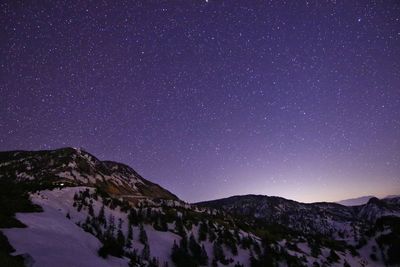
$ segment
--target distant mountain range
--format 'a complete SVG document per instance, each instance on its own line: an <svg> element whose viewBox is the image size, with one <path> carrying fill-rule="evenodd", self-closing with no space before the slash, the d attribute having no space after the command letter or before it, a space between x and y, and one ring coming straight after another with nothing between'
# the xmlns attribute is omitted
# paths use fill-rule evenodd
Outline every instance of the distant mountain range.
<svg viewBox="0 0 400 267"><path fill-rule="evenodd" d="M164 188L143 178L130 167L116 162L102 161L82 149L65 148L48 151L18 151L0 152L0 266L101 266L175 266L179 267L212 266L398 266L400 262L400 197L380 199L371 196L349 200L339 203L302 203L282 198L257 195L234 196L222 199L191 204L185 202Z"/></svg>
<svg viewBox="0 0 400 267"><path fill-rule="evenodd" d="M348 199L347 199L335 202L342 205L349 206L354 206L363 205L367 203L371 198L375 198L375 196L364 196L360 197ZM395 198L400 197L400 195L389 195L383 198L384 199Z"/></svg>
<svg viewBox="0 0 400 267"><path fill-rule="evenodd" d="M369 200L370 199L376 197L374 196L362 196L362 197L347 199L336 202L342 205L349 206L354 206L366 204Z"/></svg>
<svg viewBox="0 0 400 267"><path fill-rule="evenodd" d="M374 197L369 199L367 204L356 206L345 206L335 203L324 202L316 203L302 203L278 197L272 197L260 195L246 195L244 196L237 196L216 200L196 203L196 205L217 209L222 209L232 214L247 217L268 224L279 224L304 233L321 234L335 238L344 235L351 235L353 230L349 226L356 223L363 222L374 222L378 219L385 216L400 216L400 198L393 198L380 200Z"/></svg>

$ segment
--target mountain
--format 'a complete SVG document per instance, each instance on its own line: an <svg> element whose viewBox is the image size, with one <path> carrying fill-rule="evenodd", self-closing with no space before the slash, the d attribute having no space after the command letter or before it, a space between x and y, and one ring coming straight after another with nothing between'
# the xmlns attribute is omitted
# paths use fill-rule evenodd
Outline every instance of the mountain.
<svg viewBox="0 0 400 267"><path fill-rule="evenodd" d="M302 203L282 198L257 195L235 196L223 199L191 204L186 203L164 188L143 178L129 166L111 161L101 161L83 149L64 148L50 151L18 151L0 152L0 266L80 266L84 267L95 266L173 266L180 267L211 266L393 266L400 264L398 253L400 246L400 198L377 199L372 197L366 204L357 206L346 206L335 203Z"/></svg>
<svg viewBox="0 0 400 267"><path fill-rule="evenodd" d="M336 249L343 247L339 251L349 250L352 255L360 255L362 259L356 262L346 255L343 262L353 266L398 266L400 259L397 252L400 248L400 197L387 199L371 198L366 204L357 206L346 206L335 203L302 203L282 198L258 195L244 195L196 203L198 206L221 210L233 215L239 221L250 222L253 227L269 232L273 229L281 235L277 239L279 244L285 244L286 249L299 251L298 247L303 246L306 239L306 249L299 249L303 252L309 251L312 256L318 255L312 250L321 251L317 247L324 246L329 247L334 242ZM381 258L375 254L380 250ZM287 239L292 241L287 245Z"/></svg>
<svg viewBox="0 0 400 267"><path fill-rule="evenodd" d="M340 231L351 228L349 225L355 221L354 211L344 206L334 203L315 203L311 204L301 203L292 200L288 200L280 197L273 197L258 195L247 195L243 196L235 196L223 199L196 203L196 205L218 209L222 209L237 216L241 216L270 224L275 223L283 225L295 230L307 233L318 233L326 235L333 235L335 231L339 229L336 225L342 225Z"/></svg>
<svg viewBox="0 0 400 267"><path fill-rule="evenodd" d="M373 198L375 196L362 196L362 197L347 199L336 202L342 205L349 206L353 206L362 205L367 203L369 199Z"/></svg>
<svg viewBox="0 0 400 267"><path fill-rule="evenodd" d="M155 198L174 200L178 200L178 197L162 187L143 178L138 173L128 166L123 164L110 161L101 161L84 150L72 148L63 148L50 151L22 151L0 152L0 176L7 176L19 181L32 180L58 185L62 184L73 186L93 186L101 188L114 197L122 197L134 202L137 199Z"/></svg>
<svg viewBox="0 0 400 267"><path fill-rule="evenodd" d="M242 196L234 196L227 198L196 203L199 206L217 209L221 209L237 216L242 216L269 224L281 224L295 230L307 233L315 233L327 235L334 237L338 235L350 234L352 225L367 222L374 222L379 218L385 216L400 216L400 198L383 199L371 198L366 204L357 206L345 206L340 204L324 202L310 203L302 203L274 196L252 195L246 195Z"/></svg>

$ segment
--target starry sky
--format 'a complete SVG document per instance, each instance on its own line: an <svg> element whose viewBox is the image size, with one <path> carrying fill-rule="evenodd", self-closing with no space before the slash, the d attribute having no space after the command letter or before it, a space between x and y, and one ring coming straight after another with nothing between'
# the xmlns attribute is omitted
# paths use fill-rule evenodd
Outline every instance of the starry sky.
<svg viewBox="0 0 400 267"><path fill-rule="evenodd" d="M51 149L68 146L81 147L99 158L122 162L131 166L146 178L165 187L187 201L192 202L249 193L275 195L306 202L319 201L332 201L365 195L383 196L400 193L400 2L396 0L374 1L216 1L45 1L35 2L10 0L0 3L0 150L28 150Z"/></svg>

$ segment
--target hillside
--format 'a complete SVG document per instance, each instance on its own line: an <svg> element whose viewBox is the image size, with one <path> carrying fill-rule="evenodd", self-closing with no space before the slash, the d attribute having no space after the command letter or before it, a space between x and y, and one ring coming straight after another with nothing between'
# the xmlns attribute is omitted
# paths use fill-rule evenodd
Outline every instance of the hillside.
<svg viewBox="0 0 400 267"><path fill-rule="evenodd" d="M167 190L141 177L138 173L128 166L123 164L110 161L101 161L84 150L72 148L64 148L50 151L20 151L0 152L0 176L12 178L18 181L23 181L32 180L39 181L44 184L79 186L80 185L100 187L113 196L126 198L131 201L141 198L179 200L176 196Z"/></svg>

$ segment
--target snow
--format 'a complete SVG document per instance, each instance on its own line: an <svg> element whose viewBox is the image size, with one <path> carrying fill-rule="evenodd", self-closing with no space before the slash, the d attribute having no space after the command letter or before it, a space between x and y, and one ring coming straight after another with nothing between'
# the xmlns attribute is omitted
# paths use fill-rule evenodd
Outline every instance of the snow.
<svg viewBox="0 0 400 267"><path fill-rule="evenodd" d="M32 180L36 179L34 177L30 175L25 172L20 172L22 173L18 173L17 176L19 178L31 180Z"/></svg>
<svg viewBox="0 0 400 267"><path fill-rule="evenodd" d="M74 169L78 168L77 167L77 164L73 161L72 161L68 163L67 167Z"/></svg>
<svg viewBox="0 0 400 267"><path fill-rule="evenodd" d="M145 226L146 233L147 233L151 256L158 258L161 266L166 261L168 261L169 266L173 266L170 256L172 252L172 247L175 239L178 245L181 237L173 233L169 232L162 232L154 230L154 228L149 226Z"/></svg>
<svg viewBox="0 0 400 267"><path fill-rule="evenodd" d="M65 171L61 172L57 174L56 175L61 178L69 179L73 180L73 178L71 174L71 172L70 172Z"/></svg>
<svg viewBox="0 0 400 267"><path fill-rule="evenodd" d="M77 180L82 182L84 183L88 183L88 179L82 176L81 175L78 171L74 170L71 171L72 176L76 178Z"/></svg>
<svg viewBox="0 0 400 267"><path fill-rule="evenodd" d="M179 244L181 237L173 233L169 232L165 232L157 231L149 225L144 225L145 230L148 238L148 242L150 249L150 254L151 258L155 257L159 260L160 266L163 266L164 262L168 262L168 266L174 266L173 262L172 262L170 257L172 252L172 247L175 240ZM139 227L133 227L133 238L132 249L136 249L139 254L143 251L144 245L139 242L139 234L140 232Z"/></svg>
<svg viewBox="0 0 400 267"><path fill-rule="evenodd" d="M330 263L329 267L330 266L343 266L345 261L352 266L375 267L385 266L380 258L379 251L375 253L378 259L377 261L373 261L370 259L370 255L373 251L372 246L378 247L377 242L376 244L375 239L371 239L364 247L359 250L360 256L352 256L349 251L343 252L336 252L339 257L338 262L334 263ZM311 250L307 242L301 242L296 244L296 246L305 253L303 254L296 251L288 250L287 251L289 254L295 256L300 257L304 255L306 258L308 265L312 266L313 262L317 262L321 265L324 265L324 263L329 256L330 252L330 248L322 247L321 250L321 255L317 258L311 257ZM288 242L284 239L280 241L277 243L284 248Z"/></svg>
<svg viewBox="0 0 400 267"><path fill-rule="evenodd" d="M122 259L111 257L104 259L97 255L97 251L101 246L101 242L94 236L84 231L76 224L85 222L88 215L88 208L84 205L80 211L73 207L75 194L87 190L93 193L95 189L90 187L80 186L82 187L67 187L58 189L41 191L31 195L32 202L43 207L44 213L23 213L17 214L17 218L29 227L27 228L7 229L3 230L13 247L17 250L15 254L29 254L35 262L34 266L42 267L57 266L78 266L82 267L91 266L128 266L128 259ZM179 244L181 237L174 233L157 231L150 225L143 225L147 234L151 258L156 257L162 267L165 261L170 266L174 266L170 257L174 240ZM371 262L369 256L375 243L365 245L360 257L352 257L349 252L345 253L338 253L340 260L335 266L342 266L345 259L352 266L383 266L378 262ZM322 255L317 259L310 256L310 248L306 242L302 241L296 243L299 251L287 250L290 255L305 256L309 265L316 261L323 264L329 254L329 249L322 248ZM245 266L250 266L250 251L238 247L238 255L232 255L230 249L223 245L225 257L233 259L233 263L226 266L234 266L238 261ZM111 209L105 205L104 210L107 219L112 215L116 224L122 219L122 230L127 237L128 225L127 213L123 212L119 208ZM144 247L139 240L139 226L133 228L132 250L136 249L140 256ZM208 255L210 266L213 258L213 244L207 240L202 242ZM103 205L101 197L97 200L91 199L94 214L98 214ZM260 238L254 235L240 230L238 234L242 237L250 236L260 244ZM187 232L188 237L192 232L197 240L199 226L194 225ZM278 245L286 247L286 240L281 240ZM336 224L339 228L346 229L347 225ZM154 207L151 209L160 211L160 207ZM70 219L66 218L66 214L70 214ZM214 224L218 229L222 226ZM173 228L174 223L168 226Z"/></svg>
<svg viewBox="0 0 400 267"><path fill-rule="evenodd" d="M308 244L309 243L303 242L301 243L297 243L297 247L303 252L308 255L312 254L311 253L311 249Z"/></svg>
<svg viewBox="0 0 400 267"><path fill-rule="evenodd" d="M232 258L234 261L232 265L234 265L238 262L239 262L245 266L250 266L250 252L249 250L245 250L239 247L238 248L238 255L234 256L229 250L226 250L224 251L228 258Z"/></svg>
<svg viewBox="0 0 400 267"><path fill-rule="evenodd" d="M92 235L82 230L76 223L85 221L88 211L84 207L79 213L73 206L74 201L73 198L76 193L89 189L91 193L95 190L93 188L81 186L83 187L69 187L51 190L45 190L35 194L31 195L32 202L43 207L44 213L30 213L18 214L17 218L27 225L29 228L21 229L8 229L4 231L11 243L17 250L16 254L25 253L29 253L36 262L37 266L81 266L127 266L127 260L111 257L105 261L96 254L101 245L100 241ZM175 239L179 245L180 236L170 232L166 232L156 231L151 225L144 225L147 235L150 248L151 257L156 257L159 261L161 266L166 260L170 266L174 266L170 258L174 241ZM123 222L123 231L126 236L127 232L127 214L123 212L118 208L113 210L105 206L105 215L107 219L111 214L117 223L120 218ZM139 242L139 227L133 227L134 239L132 245L133 249L137 249L140 254L144 246ZM93 200L93 208L96 215L103 205L100 200ZM70 215L71 219L66 218L67 213ZM75 255L72 260L68 258L72 255ZM64 262L64 265L59 265L58 262Z"/></svg>
<svg viewBox="0 0 400 267"><path fill-rule="evenodd" d="M47 205L51 206L56 209L65 216L69 212L71 219L76 223L80 222L84 222L88 215L88 211L85 206L79 213L73 206L74 201L73 198L75 193L82 192L88 189L92 193L94 192L94 188L81 186L82 187L68 187L60 189L49 190L45 190L40 192L36 194L31 195L31 200L36 204L41 205L39 206ZM125 229L125 235L127 232L127 214L120 211L119 206L113 210L106 206L105 207L105 217L108 218L111 214L117 223L119 218L124 222L123 226ZM93 200L93 209L95 214L98 214L100 210L103 205L99 198L99 200Z"/></svg>
<svg viewBox="0 0 400 267"><path fill-rule="evenodd" d="M17 214L17 219L27 225L27 228L15 228L2 230L16 250L15 254L22 254L28 253L34 260L33 266L42 267L51 267L55 266L62 267L70 267L74 266L85 267L98 266L96 267L128 266L128 261L125 259L119 259L114 257L110 257L105 260L98 256L97 252L101 245L100 241L90 234L85 232L72 221L67 219L63 213L59 210L51 205L42 202L41 205L44 211L40 213L21 213Z"/></svg>
<svg viewBox="0 0 400 267"><path fill-rule="evenodd" d="M13 161L10 161L6 162L0 163L0 167L2 167L10 165L14 162Z"/></svg>
<svg viewBox="0 0 400 267"><path fill-rule="evenodd" d="M375 238L370 238L372 239L368 240L367 244L358 250L358 251L360 255L359 261L364 263L364 266L374 266L378 267L380 266L384 266L386 265L382 262L378 261L372 261L370 258L370 254L373 253L373 249L374 245L377 249L379 247L375 240ZM375 253L379 261L381 259L381 255L379 249L378 249L376 253ZM350 263L351 259L347 260L351 266L353 266L351 262Z"/></svg>

